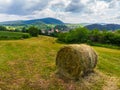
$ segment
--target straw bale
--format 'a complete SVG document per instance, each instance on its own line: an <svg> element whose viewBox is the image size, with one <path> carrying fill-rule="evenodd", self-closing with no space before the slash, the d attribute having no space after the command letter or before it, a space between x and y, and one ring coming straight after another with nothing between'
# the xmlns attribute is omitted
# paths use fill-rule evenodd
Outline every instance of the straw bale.
<svg viewBox="0 0 120 90"><path fill-rule="evenodd" d="M92 72L95 67L97 63L97 55L95 51L89 46L84 44L74 44L72 45L68 45L63 47L58 51L56 59L56 65L58 70L57 73L59 73L61 75L70 79L79 79L80 77L85 75L89 73L90 72Z"/></svg>

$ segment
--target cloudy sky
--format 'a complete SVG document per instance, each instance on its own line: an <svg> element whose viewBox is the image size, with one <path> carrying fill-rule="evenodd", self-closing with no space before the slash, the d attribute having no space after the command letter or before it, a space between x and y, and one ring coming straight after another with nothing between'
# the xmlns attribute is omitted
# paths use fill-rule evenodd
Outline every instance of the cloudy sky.
<svg viewBox="0 0 120 90"><path fill-rule="evenodd" d="M19 20L37 19L39 18L52 17L62 20L63 22L70 23L119 23L120 25L120 0L0 0L0 22L2 21Z"/></svg>

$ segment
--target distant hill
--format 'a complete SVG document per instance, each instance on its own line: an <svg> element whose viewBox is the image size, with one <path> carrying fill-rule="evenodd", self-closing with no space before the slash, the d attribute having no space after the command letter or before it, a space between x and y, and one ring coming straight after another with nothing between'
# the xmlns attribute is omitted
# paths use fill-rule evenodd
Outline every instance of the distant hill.
<svg viewBox="0 0 120 90"><path fill-rule="evenodd" d="M12 21L0 22L0 25L24 25L35 24L39 24L43 23L48 24L65 24L63 22L57 19L53 18L43 18L41 19L26 20L22 20Z"/></svg>
<svg viewBox="0 0 120 90"><path fill-rule="evenodd" d="M120 29L120 25L118 24L92 24L90 25L84 26L90 30L96 29L101 30L112 30L112 31Z"/></svg>

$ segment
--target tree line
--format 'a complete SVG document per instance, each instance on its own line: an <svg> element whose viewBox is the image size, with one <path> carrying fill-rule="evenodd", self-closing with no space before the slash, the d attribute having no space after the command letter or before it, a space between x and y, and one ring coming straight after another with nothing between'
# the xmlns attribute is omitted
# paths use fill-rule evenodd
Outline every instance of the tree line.
<svg viewBox="0 0 120 90"><path fill-rule="evenodd" d="M14 32L18 32L29 33L31 36L36 37L39 35L47 35L55 37L57 36L57 31L55 30L56 28L53 29L53 30L50 28L46 30L42 30L37 27L33 26L30 26L26 28L27 27L23 27L21 30L16 28L15 30L10 30L4 26L0 26L0 31L5 31Z"/></svg>
<svg viewBox="0 0 120 90"><path fill-rule="evenodd" d="M71 30L68 32L62 32L60 31L58 32L54 30L52 33L49 33L46 29L44 33L42 32L43 31L34 26L31 26L28 28L23 27L21 31L21 32L25 33L29 33L31 36L36 37L39 35L47 35L55 37L57 37L59 41L66 43L87 43L91 44L96 43L105 44L116 45L120 46L120 30L112 31L104 31L106 30L101 31L96 29L92 30L88 30L87 28L77 28L73 30ZM8 31L6 27L2 26L0 26L0 31Z"/></svg>
<svg viewBox="0 0 120 90"><path fill-rule="evenodd" d="M89 30L85 28L77 28L75 29L65 33L60 33L58 36L58 40L66 43L90 43L88 44L98 43L105 44L116 45L120 46L120 30L114 31L115 32L109 31L101 31L96 29L92 30Z"/></svg>

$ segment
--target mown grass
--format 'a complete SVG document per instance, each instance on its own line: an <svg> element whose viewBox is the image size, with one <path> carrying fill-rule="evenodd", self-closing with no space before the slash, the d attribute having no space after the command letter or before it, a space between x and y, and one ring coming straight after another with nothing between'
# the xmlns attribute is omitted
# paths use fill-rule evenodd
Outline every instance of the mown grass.
<svg viewBox="0 0 120 90"><path fill-rule="evenodd" d="M112 75L120 77L120 50L114 49L105 48L99 47L94 47L94 48L97 52L99 56L99 61L97 66L97 70L98 69L105 73L109 75Z"/></svg>
<svg viewBox="0 0 120 90"><path fill-rule="evenodd" d="M0 40L13 40L20 39L29 38L31 36L27 33L15 32L4 31L0 31Z"/></svg>
<svg viewBox="0 0 120 90"><path fill-rule="evenodd" d="M0 88L3 90L50 90L76 90L74 89L83 90L89 89L94 90L101 90L103 85L104 85L104 80L99 74L91 75L89 77L89 81L87 77L83 82L85 82L84 83L76 82L77 83L72 82L66 83L62 80L55 77L54 75L56 71L55 60L57 52L64 44L61 44L57 43L55 38L43 36L39 36L39 37L27 39L25 40L19 40L15 41L15 40L4 41L0 41ZM98 47L92 47L95 49L99 56L99 61L97 66L97 70L105 73L108 75L119 77L120 75L120 51L115 49L111 49ZM86 81L87 84L88 85L84 84Z"/></svg>

